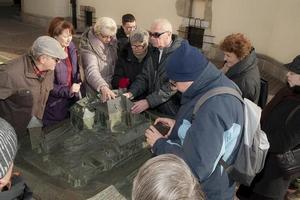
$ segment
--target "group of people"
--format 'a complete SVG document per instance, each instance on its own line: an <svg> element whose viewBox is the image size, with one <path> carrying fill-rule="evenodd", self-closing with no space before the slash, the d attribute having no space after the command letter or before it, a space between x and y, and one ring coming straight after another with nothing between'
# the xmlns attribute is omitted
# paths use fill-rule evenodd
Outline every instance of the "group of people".
<svg viewBox="0 0 300 200"><path fill-rule="evenodd" d="M231 34L221 42L220 48L224 53L224 64L220 70L196 48L190 45L188 41L174 34L171 23L166 19L155 19L148 31L137 27L135 17L131 14L127 14L122 17L122 25L118 28L115 21L108 17L101 17L82 34L78 50L72 41L74 30L71 23L60 17L54 18L50 23L47 36L37 38L27 54L0 67L0 116L10 123L19 135L25 133L29 123L50 126L68 118L70 106L84 96L96 98L100 95L102 103L115 98L116 94L112 89L123 89L125 96L134 102L131 109L131 113L139 113L151 109L171 118L157 118L155 123L162 123L171 128L165 137L152 125L146 130L145 137L156 157L149 160L139 171L134 181L132 199L234 199L236 184L228 175L219 162L221 158L230 165L234 162L241 141L244 125L244 112L242 102L234 96L226 94L217 95L207 100L193 117L193 110L198 99L211 89L222 86L229 87L241 92L244 97L258 103L260 95L260 77L255 50L250 41L241 33ZM282 153L294 148L300 143L299 130L299 109L294 109L299 107L300 64L294 62L288 65L290 71L287 75L288 85L278 93L263 111L262 128L267 133L271 148L264 170L247 190L247 194L241 190L238 194L244 199L282 199L287 188L291 178L282 177L278 169L275 173L273 154ZM13 166L13 153L10 162L6 163L0 182ZM79 65L82 66L84 74L80 74ZM0 162L0 171L4 165Z"/></svg>

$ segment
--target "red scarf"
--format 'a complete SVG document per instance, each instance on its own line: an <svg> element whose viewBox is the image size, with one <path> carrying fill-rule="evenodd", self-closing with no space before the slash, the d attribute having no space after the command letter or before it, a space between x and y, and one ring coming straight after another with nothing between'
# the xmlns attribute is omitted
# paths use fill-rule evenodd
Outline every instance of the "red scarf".
<svg viewBox="0 0 300 200"><path fill-rule="evenodd" d="M70 88L72 85L72 66L70 57L70 53L68 48L65 48L65 50L68 55L68 56L65 61L66 61L67 71L67 83Z"/></svg>

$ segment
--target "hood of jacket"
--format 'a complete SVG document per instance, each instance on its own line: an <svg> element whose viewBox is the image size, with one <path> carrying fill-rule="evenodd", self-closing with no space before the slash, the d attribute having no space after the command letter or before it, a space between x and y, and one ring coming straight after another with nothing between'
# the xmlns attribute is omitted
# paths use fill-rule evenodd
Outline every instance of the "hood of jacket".
<svg viewBox="0 0 300 200"><path fill-rule="evenodd" d="M183 40L182 38L177 35L173 34L172 35L172 42L170 46L166 48L163 49L163 54L169 54L176 50L181 44Z"/></svg>
<svg viewBox="0 0 300 200"><path fill-rule="evenodd" d="M255 49L253 47L250 53L250 54L230 68L226 74L229 78L230 78L239 74L244 73L248 71L253 69L256 65L257 60L256 57Z"/></svg>

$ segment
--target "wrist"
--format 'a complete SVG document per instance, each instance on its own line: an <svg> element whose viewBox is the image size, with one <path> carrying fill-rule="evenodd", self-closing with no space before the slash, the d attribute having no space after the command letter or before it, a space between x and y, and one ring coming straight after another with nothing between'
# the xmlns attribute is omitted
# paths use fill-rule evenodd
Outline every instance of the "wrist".
<svg viewBox="0 0 300 200"><path fill-rule="evenodd" d="M107 87L108 89L108 86L106 85L100 85L99 87L98 85L97 91L100 92Z"/></svg>

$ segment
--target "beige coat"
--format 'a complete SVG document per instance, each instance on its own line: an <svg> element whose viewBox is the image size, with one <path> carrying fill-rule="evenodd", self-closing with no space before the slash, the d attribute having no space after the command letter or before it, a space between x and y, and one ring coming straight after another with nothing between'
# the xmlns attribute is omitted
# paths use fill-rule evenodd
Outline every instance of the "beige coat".
<svg viewBox="0 0 300 200"><path fill-rule="evenodd" d="M115 39L112 40L110 44L106 45L101 42L94 34L92 28L90 28L82 35L79 48L81 61L85 74L85 78L89 86L95 91L99 92L100 87L104 85L111 87L111 82L117 58L117 44ZM86 92L89 92L88 88Z"/></svg>

